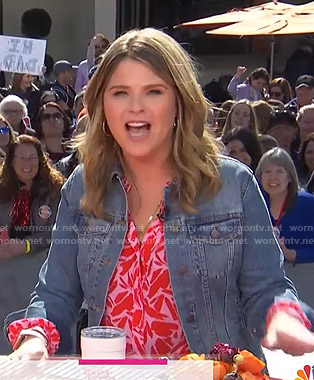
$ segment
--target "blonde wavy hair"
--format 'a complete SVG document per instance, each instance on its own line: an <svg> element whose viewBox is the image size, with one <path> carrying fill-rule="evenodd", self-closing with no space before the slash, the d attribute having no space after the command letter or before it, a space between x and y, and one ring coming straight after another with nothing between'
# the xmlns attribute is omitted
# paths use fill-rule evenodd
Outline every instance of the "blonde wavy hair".
<svg viewBox="0 0 314 380"><path fill-rule="evenodd" d="M107 216L104 207L104 200L109 190L113 168L117 163L121 165L128 179L132 184L132 170L124 163L122 151L111 134L107 124L103 104L103 94L116 68L123 60L131 59L146 65L175 90L177 109L176 124L170 156L173 178L176 184L176 189L173 194L180 200L180 204L183 210L189 213L197 212L197 201L201 195L212 197L220 190L221 181L218 167L220 148L213 136L205 130L208 104L197 81L195 68L192 60L176 41L162 32L151 28L141 30L132 30L123 35L113 42L104 55L100 65L87 87L84 102L87 107L89 118L88 125L85 133L78 138L78 147L84 168L85 193L81 201L81 207L84 212L104 220Z"/></svg>

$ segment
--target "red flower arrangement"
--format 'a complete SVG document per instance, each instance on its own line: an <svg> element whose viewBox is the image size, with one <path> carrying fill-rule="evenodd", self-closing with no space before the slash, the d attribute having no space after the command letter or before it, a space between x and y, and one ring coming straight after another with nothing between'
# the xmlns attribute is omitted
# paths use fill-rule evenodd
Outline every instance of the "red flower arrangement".
<svg viewBox="0 0 314 380"><path fill-rule="evenodd" d="M227 344L217 343L209 353L208 355L203 354L199 355L194 353L188 354L180 358L179 360L213 360L213 376L214 380L268 380L268 376L262 373L262 372L265 367L265 363L263 362L247 350L240 350Z"/></svg>

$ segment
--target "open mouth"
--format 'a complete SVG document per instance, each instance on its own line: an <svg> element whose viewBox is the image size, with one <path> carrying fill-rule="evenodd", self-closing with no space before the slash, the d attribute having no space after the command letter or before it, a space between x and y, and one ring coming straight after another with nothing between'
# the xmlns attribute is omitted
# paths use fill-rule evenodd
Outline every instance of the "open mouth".
<svg viewBox="0 0 314 380"><path fill-rule="evenodd" d="M145 136L149 133L151 126L151 124L146 122L128 122L130 123L126 123L126 128L131 137L136 138L140 138Z"/></svg>

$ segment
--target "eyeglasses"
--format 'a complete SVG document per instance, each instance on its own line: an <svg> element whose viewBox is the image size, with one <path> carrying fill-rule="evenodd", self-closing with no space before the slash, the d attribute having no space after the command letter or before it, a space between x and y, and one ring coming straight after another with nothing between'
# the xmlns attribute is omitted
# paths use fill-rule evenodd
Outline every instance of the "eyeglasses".
<svg viewBox="0 0 314 380"><path fill-rule="evenodd" d="M2 127L0 127L0 134L9 134L9 128L6 126Z"/></svg>
<svg viewBox="0 0 314 380"><path fill-rule="evenodd" d="M46 113L42 114L42 120L47 121L52 121L61 122L63 119L63 115L59 112L55 112L57 113L49 114L51 113Z"/></svg>
<svg viewBox="0 0 314 380"><path fill-rule="evenodd" d="M14 158L18 159L17 160L25 162L26 161L35 162L39 160L39 157L38 156L34 156L26 157L18 155L14 155Z"/></svg>
<svg viewBox="0 0 314 380"><path fill-rule="evenodd" d="M270 95L271 97L275 97L278 98L282 96L282 92L278 91L279 92L275 91L270 91Z"/></svg>

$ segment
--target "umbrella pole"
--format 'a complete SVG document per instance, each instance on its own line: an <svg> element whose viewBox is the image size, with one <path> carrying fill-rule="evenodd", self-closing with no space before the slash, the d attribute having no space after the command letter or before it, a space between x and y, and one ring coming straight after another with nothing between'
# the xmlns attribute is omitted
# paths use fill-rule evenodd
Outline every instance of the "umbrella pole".
<svg viewBox="0 0 314 380"><path fill-rule="evenodd" d="M275 38L273 35L271 38L271 46L270 63L270 78L273 79L274 69L274 60L275 44Z"/></svg>

